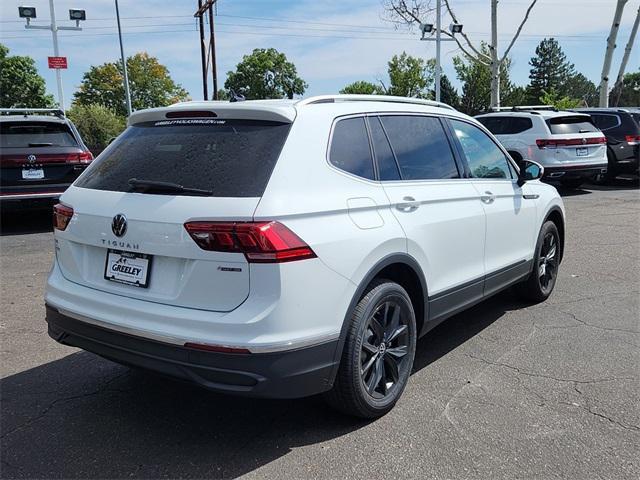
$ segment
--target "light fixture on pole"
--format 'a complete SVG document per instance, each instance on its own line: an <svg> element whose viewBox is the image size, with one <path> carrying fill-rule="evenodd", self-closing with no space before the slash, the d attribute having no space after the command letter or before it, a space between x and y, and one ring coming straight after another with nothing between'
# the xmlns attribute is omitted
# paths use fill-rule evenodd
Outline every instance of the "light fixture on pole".
<svg viewBox="0 0 640 480"><path fill-rule="evenodd" d="M421 40L424 41L436 41L436 59L435 82L435 100L439 102L441 98L441 42L446 41L456 41L452 38L442 38L441 17L441 0L437 0L436 9L436 24L435 29L433 24L420 24L420 29L422 33ZM449 27L452 36L453 35L463 32L463 24L453 23ZM433 38L433 33L435 33L435 38Z"/></svg>
<svg viewBox="0 0 640 480"><path fill-rule="evenodd" d="M61 75L60 69L67 69L67 64L66 57L61 57L59 54L58 40L57 31L62 30L80 31L83 29L79 26L79 22L86 20L86 14L85 10L77 9L69 9L69 19L76 21L76 26L57 26L54 5L54 0L49 0L51 24L46 26L42 25L31 25L31 20L37 18L36 8L28 6L18 6L19 17L26 19L25 29L51 30L52 34L54 56L49 58L49 68L56 69L56 77L58 93L58 101L59 107L64 113L64 99Z"/></svg>

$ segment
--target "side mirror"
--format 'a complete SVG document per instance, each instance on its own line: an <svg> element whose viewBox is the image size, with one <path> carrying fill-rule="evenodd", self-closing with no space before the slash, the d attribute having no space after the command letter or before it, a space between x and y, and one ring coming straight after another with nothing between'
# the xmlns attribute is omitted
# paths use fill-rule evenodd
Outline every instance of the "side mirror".
<svg viewBox="0 0 640 480"><path fill-rule="evenodd" d="M530 160L522 160L518 181L517 184L521 187L528 181L539 179L543 177L544 173L544 167L538 163Z"/></svg>

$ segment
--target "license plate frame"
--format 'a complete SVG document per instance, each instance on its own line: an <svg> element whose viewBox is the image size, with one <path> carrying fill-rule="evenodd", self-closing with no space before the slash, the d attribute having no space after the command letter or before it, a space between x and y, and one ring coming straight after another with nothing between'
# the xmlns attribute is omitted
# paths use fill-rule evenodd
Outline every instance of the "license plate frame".
<svg viewBox="0 0 640 480"><path fill-rule="evenodd" d="M22 168L22 180L40 180L45 178L44 169L42 168Z"/></svg>
<svg viewBox="0 0 640 480"><path fill-rule="evenodd" d="M587 156L589 155L589 151L588 147L580 147L576 148L576 156L581 157Z"/></svg>
<svg viewBox="0 0 640 480"><path fill-rule="evenodd" d="M150 281L150 276L153 256L148 254L112 249L108 249L105 260L105 266L103 271L105 280L141 288L148 288ZM134 274L124 271L113 271L113 265L116 264L124 265L133 269L142 268L142 272L134 272ZM129 260L129 264L127 266L127 260ZM107 274L112 271L112 275Z"/></svg>

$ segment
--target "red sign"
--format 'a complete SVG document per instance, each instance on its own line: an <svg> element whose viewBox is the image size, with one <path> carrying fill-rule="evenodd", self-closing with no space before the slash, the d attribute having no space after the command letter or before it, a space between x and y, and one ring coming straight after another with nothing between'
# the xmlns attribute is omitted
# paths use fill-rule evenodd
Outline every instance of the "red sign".
<svg viewBox="0 0 640 480"><path fill-rule="evenodd" d="M65 57L60 56L56 57L50 57L52 56L48 57L48 67L51 69L67 69L67 58Z"/></svg>

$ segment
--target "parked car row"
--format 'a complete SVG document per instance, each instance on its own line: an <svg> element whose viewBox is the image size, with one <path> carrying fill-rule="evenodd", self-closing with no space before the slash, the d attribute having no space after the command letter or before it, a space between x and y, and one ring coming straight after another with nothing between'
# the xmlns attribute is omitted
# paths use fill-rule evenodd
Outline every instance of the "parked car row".
<svg viewBox="0 0 640 480"><path fill-rule="evenodd" d="M565 187L576 188L588 180L603 178L613 180L619 173L638 173L640 153L640 110L614 108L604 109L580 109L573 111L560 111L548 106L533 106L529 107L509 107L475 117L499 139L516 162L528 159L538 161L545 169L544 180L557 181Z"/></svg>

